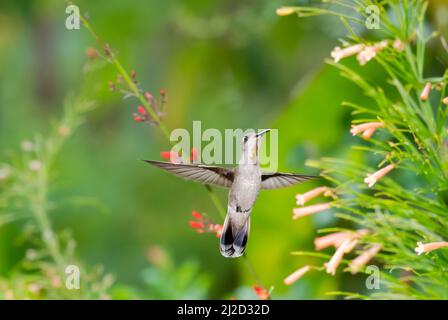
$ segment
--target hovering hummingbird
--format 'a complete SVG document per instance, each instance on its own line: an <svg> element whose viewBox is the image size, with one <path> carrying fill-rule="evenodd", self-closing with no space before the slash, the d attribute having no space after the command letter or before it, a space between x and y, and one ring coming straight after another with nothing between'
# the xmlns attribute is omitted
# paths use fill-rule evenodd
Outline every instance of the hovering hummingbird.
<svg viewBox="0 0 448 320"><path fill-rule="evenodd" d="M251 133L244 135L242 143L242 154L237 167L230 169L221 167L196 164L181 164L157 161L145 160L144 161L170 172L174 175L205 184L211 184L223 187L229 188L227 212L220 240L220 251L223 256L229 258L234 258L242 256L245 250L248 239L250 227L250 215L254 204L258 196L260 189L275 189L285 187L296 184L315 178L315 176L276 172L262 172L260 168L258 152L259 154L260 139L271 129L266 129L258 133Z"/></svg>

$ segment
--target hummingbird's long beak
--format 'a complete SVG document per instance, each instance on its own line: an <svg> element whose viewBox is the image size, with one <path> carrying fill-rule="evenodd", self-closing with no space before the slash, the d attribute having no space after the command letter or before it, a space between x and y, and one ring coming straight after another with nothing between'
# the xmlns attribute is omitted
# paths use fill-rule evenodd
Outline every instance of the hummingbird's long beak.
<svg viewBox="0 0 448 320"><path fill-rule="evenodd" d="M262 131L261 131L256 134L256 137L259 138L263 136L271 130L272 129L266 129Z"/></svg>

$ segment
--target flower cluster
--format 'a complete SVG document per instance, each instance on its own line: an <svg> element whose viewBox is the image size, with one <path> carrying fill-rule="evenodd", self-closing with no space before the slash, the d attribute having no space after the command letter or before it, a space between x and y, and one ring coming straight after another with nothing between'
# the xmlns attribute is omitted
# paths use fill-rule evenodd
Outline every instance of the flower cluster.
<svg viewBox="0 0 448 320"><path fill-rule="evenodd" d="M343 48L339 47L335 47L331 53L331 57L333 58L335 63L339 62L342 59L350 56L357 55L357 59L360 65L364 65L375 57L377 53L386 48L389 44L389 40L383 40L383 41L375 43L371 45L361 44L357 44ZM398 51L404 51L404 45L402 41L397 38L393 43L392 47Z"/></svg>
<svg viewBox="0 0 448 320"><path fill-rule="evenodd" d="M331 203L327 202L308 206L304 206L306 202L307 202L316 197L322 195L326 197L331 197L335 198L335 194L330 188L323 186L324 187L319 187L307 192L303 194L296 194L296 204L302 207L298 208L293 208L293 219L296 219L329 209L331 207Z"/></svg>
<svg viewBox="0 0 448 320"><path fill-rule="evenodd" d="M190 227L196 230L196 232L201 233L215 233L217 237L220 237L222 233L223 227L223 226L219 224L215 224L206 214L202 214L195 211L192 211L192 216L196 219L189 221L189 223Z"/></svg>

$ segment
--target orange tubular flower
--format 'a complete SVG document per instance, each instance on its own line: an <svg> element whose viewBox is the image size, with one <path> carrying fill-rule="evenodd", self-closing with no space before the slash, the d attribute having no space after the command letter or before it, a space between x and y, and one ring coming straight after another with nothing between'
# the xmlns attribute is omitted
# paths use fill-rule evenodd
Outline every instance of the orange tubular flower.
<svg viewBox="0 0 448 320"><path fill-rule="evenodd" d="M341 59L357 54L363 50L364 49L364 45L360 44L355 44L357 45L350 46L342 49L339 47L335 47L333 51L331 52L331 56L334 60L335 63L339 62Z"/></svg>
<svg viewBox="0 0 448 320"><path fill-rule="evenodd" d="M298 194L296 195L297 205L303 206L306 202L318 196L328 190L328 188L324 186L323 187L319 187L309 191L303 194Z"/></svg>
<svg viewBox="0 0 448 320"><path fill-rule="evenodd" d="M339 266L345 253L348 253L354 246L353 241L357 241L356 240L346 239L339 247L328 263L325 263L324 266L326 267L326 271L328 274L335 275L337 267Z"/></svg>
<svg viewBox="0 0 448 320"><path fill-rule="evenodd" d="M364 266L381 250L382 246L383 245L377 244L375 244L369 249L365 251L359 256L350 262L349 267L350 270L352 274L355 274Z"/></svg>
<svg viewBox="0 0 448 320"><path fill-rule="evenodd" d="M415 251L418 255L420 255L424 253L428 253L434 250L436 250L444 247L448 247L448 242L434 242L423 244L422 242L418 242Z"/></svg>
<svg viewBox="0 0 448 320"><path fill-rule="evenodd" d="M286 285L290 285L299 279L306 273L310 270L310 266L308 265L305 266L297 270L284 279L284 284Z"/></svg>
<svg viewBox="0 0 448 320"><path fill-rule="evenodd" d="M308 216L309 215L326 210L330 208L331 207L331 203L320 203L322 204L318 204L300 208L294 208L293 211L293 218L294 220L299 218L300 217Z"/></svg>
<svg viewBox="0 0 448 320"><path fill-rule="evenodd" d="M421 94L420 97L421 100L426 101L428 98L430 93L431 87L431 83L429 82L428 81L425 85L424 89L423 89Z"/></svg>
<svg viewBox="0 0 448 320"><path fill-rule="evenodd" d="M380 122L369 122L364 124L356 125L352 125L350 131L353 136L362 133L363 138L368 139L370 138L377 129L384 126L384 123Z"/></svg>
<svg viewBox="0 0 448 320"><path fill-rule="evenodd" d="M389 164L389 165L383 168L372 174L369 174L364 180L365 183L367 183L369 188L371 188L375 183L381 179L392 170L396 167L395 166L394 164Z"/></svg>

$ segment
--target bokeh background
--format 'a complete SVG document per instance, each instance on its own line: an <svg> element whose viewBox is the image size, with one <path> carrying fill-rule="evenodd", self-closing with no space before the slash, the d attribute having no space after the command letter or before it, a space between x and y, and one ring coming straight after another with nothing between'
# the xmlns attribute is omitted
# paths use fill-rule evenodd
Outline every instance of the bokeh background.
<svg viewBox="0 0 448 320"><path fill-rule="evenodd" d="M223 223L202 186L175 178L143 163L138 159L160 159L160 152L168 149L169 145L157 129L134 123L131 116L138 102L108 91L108 81L116 79L116 70L108 64L89 63L84 51L96 43L85 29L68 31L65 27L65 5L63 1L2 0L0 4L0 163L9 150L19 149L21 141L49 132L51 121L61 115L64 97L79 93L96 102L96 109L87 116L85 123L64 148L58 163L50 195L57 205L52 209L51 217L56 230L70 229L77 244L77 255L88 265L103 265L105 270L117 277L111 293L114 298L256 298L251 288L257 282L243 259L223 259L219 252L217 238L211 234L198 234L188 226L191 210L205 212L218 223ZM358 88L340 76L336 70L323 62L345 34L342 24L335 18L321 17L309 19L276 16L275 9L282 5L311 5L314 1L218 1L183 0L157 1L81 1L76 2L101 37L115 49L119 59L128 70L135 69L141 86L155 95L161 87L167 91L166 124L169 128L191 128L193 120L201 120L203 128L279 128L279 169L283 171L315 173L304 165L305 160L328 156L346 155L353 141L349 133L350 110L340 105L342 101L363 101L364 97ZM290 255L291 250L312 250L317 228L335 226L338 222L328 211L293 222L291 211L295 204L295 194L314 187L313 183L262 193L253 211L251 233L247 254L265 287L274 286L273 297L291 299L324 299L327 291L363 291L363 278L340 274L335 277L312 272L289 288L282 283L285 276L304 264L316 261L311 258ZM18 240L23 233L23 221L0 226L0 276L5 278L23 257L29 243ZM446 35L448 16L447 2L430 0L429 20L433 27ZM435 42L430 46L431 54L442 59L442 47ZM376 76L374 63L364 67L364 73ZM426 69L440 72L440 65L435 62ZM226 191L217 189L219 197L226 202Z"/></svg>

